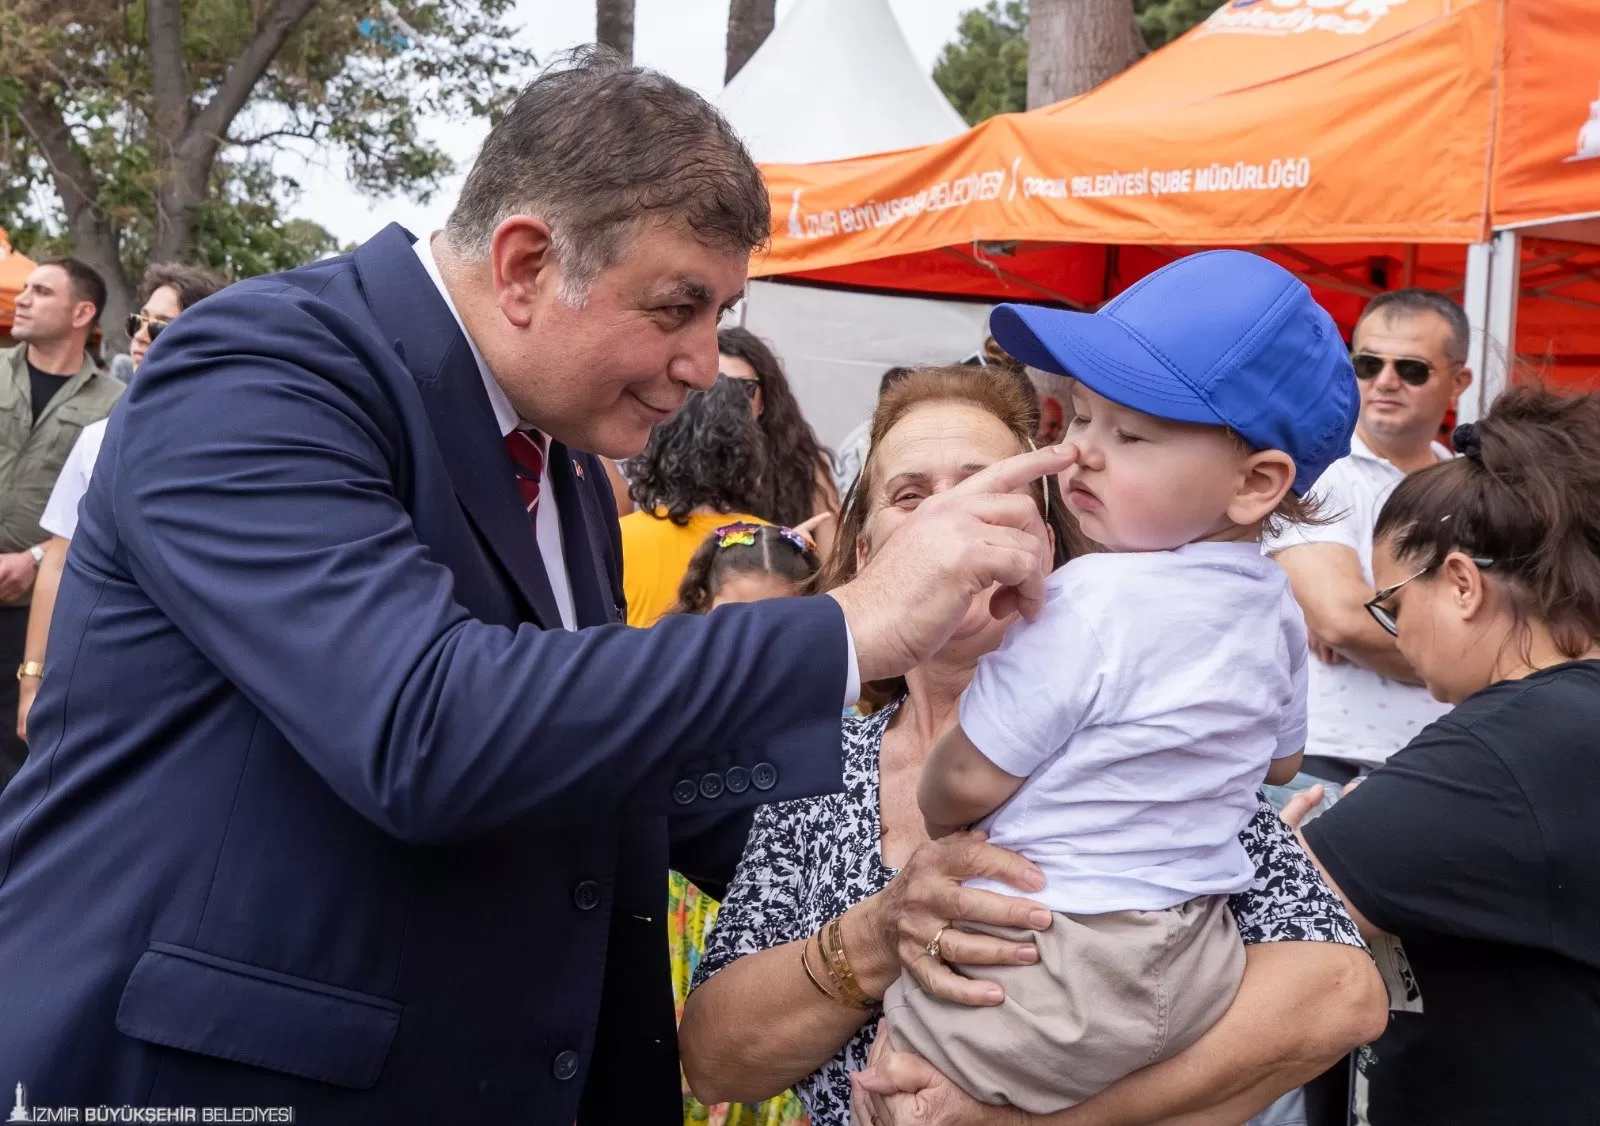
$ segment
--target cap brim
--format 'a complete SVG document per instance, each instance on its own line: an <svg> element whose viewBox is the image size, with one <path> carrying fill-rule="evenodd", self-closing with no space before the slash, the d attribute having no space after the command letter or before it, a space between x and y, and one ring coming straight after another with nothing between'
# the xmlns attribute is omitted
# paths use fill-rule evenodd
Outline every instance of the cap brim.
<svg viewBox="0 0 1600 1126"><path fill-rule="evenodd" d="M1002 349L1024 364L1073 378L1098 394L1131 409L1169 420L1219 425L1225 423L1198 393L1116 320L1107 316L1001 303L991 313L990 331Z"/></svg>

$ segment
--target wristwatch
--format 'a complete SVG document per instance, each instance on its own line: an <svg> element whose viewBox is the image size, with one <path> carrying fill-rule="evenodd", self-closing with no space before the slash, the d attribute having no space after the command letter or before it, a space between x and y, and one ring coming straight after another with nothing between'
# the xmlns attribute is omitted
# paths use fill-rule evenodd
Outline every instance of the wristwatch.
<svg viewBox="0 0 1600 1126"><path fill-rule="evenodd" d="M42 678L45 668L43 661L26 660L19 665L15 678L19 681L29 677Z"/></svg>
<svg viewBox="0 0 1600 1126"><path fill-rule="evenodd" d="M42 565L43 560L45 556L45 548L41 545L36 544L30 547L28 551L34 562L36 568Z"/></svg>

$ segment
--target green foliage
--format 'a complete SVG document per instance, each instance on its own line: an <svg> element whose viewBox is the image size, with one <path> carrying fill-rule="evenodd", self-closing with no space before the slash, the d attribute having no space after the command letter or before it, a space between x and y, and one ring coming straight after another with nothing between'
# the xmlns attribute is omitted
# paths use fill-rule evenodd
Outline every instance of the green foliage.
<svg viewBox="0 0 1600 1126"><path fill-rule="evenodd" d="M1134 0L1137 24L1145 43L1153 50L1177 38L1202 21L1227 0Z"/></svg>
<svg viewBox="0 0 1600 1126"><path fill-rule="evenodd" d="M954 107L970 125L997 114L1025 110L1027 94L1027 8L1024 0L989 0L985 8L970 10L962 15L955 40L944 47L933 69L933 79Z"/></svg>
<svg viewBox="0 0 1600 1126"><path fill-rule="evenodd" d="M331 236L315 224L285 220L283 212L299 191L294 179L272 169L280 149L342 167L356 187L375 197L399 192L425 201L453 167L448 156L418 133L422 120L490 115L513 95L536 61L513 43L512 0L321 0L299 22L257 81L241 111L224 126L221 148L172 146L163 137L152 46L147 40L145 0L3 0L0 4L0 221L23 251L58 249L70 221L62 187L20 114L30 95L66 126L72 148L92 171L94 215L111 223L127 275L137 279L153 242L158 193L187 167L206 187L206 198L183 217L193 237L186 257L237 276L284 268L336 249ZM281 0L181 0L184 123L203 111Z"/></svg>

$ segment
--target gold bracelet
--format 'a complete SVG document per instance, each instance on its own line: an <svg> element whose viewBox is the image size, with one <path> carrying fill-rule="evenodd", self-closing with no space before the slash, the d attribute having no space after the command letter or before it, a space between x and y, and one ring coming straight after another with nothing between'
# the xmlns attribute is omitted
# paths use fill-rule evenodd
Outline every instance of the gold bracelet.
<svg viewBox="0 0 1600 1126"><path fill-rule="evenodd" d="M869 997L861 988L852 971L843 941L840 916L833 919L825 928L825 941L819 936L819 943L826 955L826 963L831 979L842 995L858 1007L870 1010L878 1004L877 1000Z"/></svg>
<svg viewBox="0 0 1600 1126"><path fill-rule="evenodd" d="M19 666L15 677L19 681L25 678L42 678L45 667L43 661L25 660Z"/></svg>
<svg viewBox="0 0 1600 1126"><path fill-rule="evenodd" d="M810 966L806 953L812 936L808 936L802 941L800 953L801 964L807 978L817 991L830 1001L848 1007L855 1007L845 1000L829 991L817 978Z"/></svg>

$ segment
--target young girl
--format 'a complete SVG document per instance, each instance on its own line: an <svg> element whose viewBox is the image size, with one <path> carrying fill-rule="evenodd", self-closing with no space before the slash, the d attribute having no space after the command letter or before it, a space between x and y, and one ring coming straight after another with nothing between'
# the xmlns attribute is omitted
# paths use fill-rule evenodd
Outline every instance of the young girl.
<svg viewBox="0 0 1600 1126"><path fill-rule="evenodd" d="M794 595L819 567L818 548L802 530L738 520L713 530L692 556L678 592L678 599L668 613L703 615L724 604L751 602Z"/></svg>
<svg viewBox="0 0 1600 1126"><path fill-rule="evenodd" d="M722 605L794 596L817 570L820 562L816 546L805 533L784 527L737 520L712 531L693 554L670 614L704 615ZM716 918L717 901L674 871L669 875L669 947L676 1004L680 1019L690 981ZM685 1087L685 1124L709 1123L713 1126L798 1126L805 1121L804 1108L791 1092L752 1107L735 1103L709 1109L693 1099Z"/></svg>

